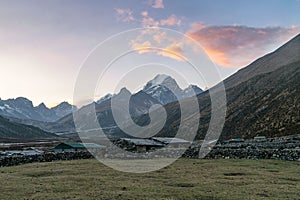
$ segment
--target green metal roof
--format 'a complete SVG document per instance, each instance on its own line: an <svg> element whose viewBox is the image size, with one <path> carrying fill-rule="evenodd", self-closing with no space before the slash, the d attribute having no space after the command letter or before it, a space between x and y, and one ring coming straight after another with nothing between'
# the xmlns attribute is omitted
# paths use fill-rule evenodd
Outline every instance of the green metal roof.
<svg viewBox="0 0 300 200"><path fill-rule="evenodd" d="M83 144L81 143L64 143L64 144L73 148L85 148Z"/></svg>
<svg viewBox="0 0 300 200"><path fill-rule="evenodd" d="M94 143L84 143L84 146L87 148L107 148L105 146L96 144Z"/></svg>

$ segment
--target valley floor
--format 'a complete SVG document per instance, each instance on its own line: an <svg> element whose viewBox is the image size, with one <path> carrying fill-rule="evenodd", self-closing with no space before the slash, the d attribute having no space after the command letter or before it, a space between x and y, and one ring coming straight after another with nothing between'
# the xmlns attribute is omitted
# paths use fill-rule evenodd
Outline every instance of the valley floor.
<svg viewBox="0 0 300 200"><path fill-rule="evenodd" d="M48 163L35 163L11 167L0 168L0 199L202 199L295 199L299 199L300 193L300 162L294 162L274 160L226 160L222 159L212 160L188 159L180 159L171 165L158 171L144 174L133 174L118 172L105 166L94 159L88 160L63 161Z"/></svg>

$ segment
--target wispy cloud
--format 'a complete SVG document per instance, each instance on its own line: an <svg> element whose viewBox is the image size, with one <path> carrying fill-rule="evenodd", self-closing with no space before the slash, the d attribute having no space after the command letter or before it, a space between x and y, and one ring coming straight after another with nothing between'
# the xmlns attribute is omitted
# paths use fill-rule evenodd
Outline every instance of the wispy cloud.
<svg viewBox="0 0 300 200"><path fill-rule="evenodd" d="M164 26L168 25L166 26L172 26L176 25L179 26L181 25L181 21L182 20L178 19L174 14L169 17L169 18L161 20L160 23L160 25Z"/></svg>
<svg viewBox="0 0 300 200"><path fill-rule="evenodd" d="M192 30L198 30L204 28L206 25L204 23L200 22L194 22L196 23L192 23L191 26Z"/></svg>
<svg viewBox="0 0 300 200"><path fill-rule="evenodd" d="M163 0L149 0L150 5L154 8L159 9L163 9L164 7L164 5Z"/></svg>
<svg viewBox="0 0 300 200"><path fill-rule="evenodd" d="M231 25L225 26L210 26L202 22L197 22L190 24L191 29L185 32L186 34L198 42L214 62L220 66L225 67L242 67L249 64L258 58L280 46L300 32L300 26L286 27L264 27L260 28L256 27L240 26ZM183 49L191 48L195 52L197 52L199 47L191 42L183 38L169 38L165 32L159 32L143 33L143 30L141 33L131 45L132 48L140 47L138 52L142 53L153 52L153 50L149 51L150 45L157 46L167 51L155 52L159 55L166 56L181 61L175 54L169 53L171 49L179 55L183 55L184 53ZM182 27L184 17L177 17L176 15L172 14L164 18L151 15L151 11L145 10L134 16L133 10L127 9L122 9L115 9L118 21L128 22L133 21L140 24L143 27L174 27ZM163 0L149 0L148 4L155 8L164 8ZM144 38L145 34L149 37Z"/></svg>
<svg viewBox="0 0 300 200"><path fill-rule="evenodd" d="M187 34L201 44L204 49L209 55L212 59L215 62L219 65L227 67L239 67L244 66L248 64L259 57L267 53L277 47L281 45L292 37L300 32L300 27L291 27L287 28L279 27L274 27L258 28L243 26L210 26L208 27L202 27L198 30L193 29L187 32ZM195 24L193 28L197 27Z"/></svg>
<svg viewBox="0 0 300 200"><path fill-rule="evenodd" d="M178 61L185 61L186 59L185 53L183 49L184 43L180 42L180 39L175 41L174 40L173 38L169 38L166 32L154 28L152 29L148 29L145 31L141 31L141 34L135 38L135 39L130 42L130 47L134 50L138 52L139 54L150 53L154 53L157 55L167 57L174 59Z"/></svg>
<svg viewBox="0 0 300 200"><path fill-rule="evenodd" d="M117 8L115 9L117 20L120 21L127 22L134 21L135 19L133 15L133 11L129 9L125 9Z"/></svg>
<svg viewBox="0 0 300 200"><path fill-rule="evenodd" d="M142 27L158 27L160 24L160 22L151 17L150 18L147 14L147 16L142 18L141 23Z"/></svg>
<svg viewBox="0 0 300 200"><path fill-rule="evenodd" d="M181 26L181 19L177 17L177 16L173 14L167 18L165 19L161 19L161 20L151 17L147 11L143 11L141 14L142 17L140 21L141 21L142 28L143 27L151 27L168 26Z"/></svg>
<svg viewBox="0 0 300 200"><path fill-rule="evenodd" d="M184 52L181 46L182 45L173 45L169 46L165 48L160 51L157 51L157 54L160 55L174 59L181 62L181 61L185 61L188 59L184 56Z"/></svg>
<svg viewBox="0 0 300 200"><path fill-rule="evenodd" d="M151 43L150 41L146 41L142 43L139 43L135 41L132 41L131 44L131 48L135 50L140 54L151 52L153 52L153 49L151 47Z"/></svg>

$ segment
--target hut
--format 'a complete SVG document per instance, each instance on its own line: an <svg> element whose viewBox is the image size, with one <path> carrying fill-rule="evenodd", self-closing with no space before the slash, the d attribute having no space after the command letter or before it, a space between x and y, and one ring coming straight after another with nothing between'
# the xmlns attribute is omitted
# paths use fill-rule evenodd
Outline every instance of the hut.
<svg viewBox="0 0 300 200"><path fill-rule="evenodd" d="M92 143L60 143L60 144L55 147L54 146L54 151L57 152L69 152L86 151L88 149L94 151L102 150L106 148L105 146L100 145Z"/></svg>
<svg viewBox="0 0 300 200"><path fill-rule="evenodd" d="M164 147L165 145L160 142L152 140L153 139L139 139L125 138L121 138L119 142L118 142L121 147L126 149L129 150L140 152L146 152L153 149L158 148Z"/></svg>
<svg viewBox="0 0 300 200"><path fill-rule="evenodd" d="M177 148L185 147L184 148L191 145L191 142L183 139L178 138L162 137L153 137L152 139L157 142L161 142L160 143L164 144L164 146L168 146L167 145L170 147Z"/></svg>

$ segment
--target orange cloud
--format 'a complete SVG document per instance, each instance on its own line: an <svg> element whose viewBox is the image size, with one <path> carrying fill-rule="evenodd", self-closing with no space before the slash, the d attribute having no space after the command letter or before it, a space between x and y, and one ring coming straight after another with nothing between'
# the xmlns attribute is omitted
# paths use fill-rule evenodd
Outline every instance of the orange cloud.
<svg viewBox="0 0 300 200"><path fill-rule="evenodd" d="M300 32L300 27L293 27L287 28L277 27L257 28L242 26L212 26L208 27L203 27L198 30L191 30L187 32L187 35L197 41L204 49L215 63L221 66L228 67L240 67L249 64L256 59L271 51L280 46L288 40Z"/></svg>
<svg viewBox="0 0 300 200"><path fill-rule="evenodd" d="M182 48L178 45L171 45L173 46L169 46L165 48L160 51L157 51L157 54L160 55L174 59L181 62L187 60L185 56L184 57L184 52Z"/></svg>
<svg viewBox="0 0 300 200"><path fill-rule="evenodd" d="M151 43L148 41L146 41L140 44L133 41L132 41L131 45L132 49L136 50L139 54L141 54L149 52L153 52L153 50L151 48Z"/></svg>
<svg viewBox="0 0 300 200"><path fill-rule="evenodd" d="M174 15L171 15L168 19L164 19L160 21L160 25L165 26L165 25L169 26L173 26L175 25L180 26L181 24L181 20L177 19L178 18Z"/></svg>
<svg viewBox="0 0 300 200"><path fill-rule="evenodd" d="M197 30L201 29L205 27L205 24L201 22L195 22L197 23L192 23L191 26L192 30Z"/></svg>
<svg viewBox="0 0 300 200"><path fill-rule="evenodd" d="M144 11L140 14L144 17L147 17L148 15L148 11Z"/></svg>
<svg viewBox="0 0 300 200"><path fill-rule="evenodd" d="M160 44L167 39L167 33L165 32L160 32L162 33L158 33L153 35L153 39L156 43Z"/></svg>
<svg viewBox="0 0 300 200"><path fill-rule="evenodd" d="M184 57L184 52L182 48L183 44L184 43L176 43L170 44L170 41L168 40L167 33L165 32L161 32L157 30L153 29L150 33L150 31L143 33L136 38L130 42L130 47L136 51L140 54L149 53L154 53L160 56L168 57L178 61L183 61L187 60L185 56Z"/></svg>

